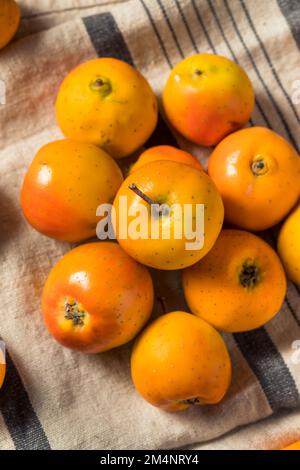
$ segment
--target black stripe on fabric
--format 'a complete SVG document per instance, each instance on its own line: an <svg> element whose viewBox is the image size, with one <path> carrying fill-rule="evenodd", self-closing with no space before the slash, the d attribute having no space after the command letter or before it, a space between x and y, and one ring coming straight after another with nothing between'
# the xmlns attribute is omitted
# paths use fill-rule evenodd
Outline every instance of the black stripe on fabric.
<svg viewBox="0 0 300 470"><path fill-rule="evenodd" d="M166 11L166 10L161 0L157 0L157 2L161 10L165 20L168 26L172 36L177 48L180 55L183 59L184 55L183 52L177 37L171 23Z"/></svg>
<svg viewBox="0 0 300 470"><path fill-rule="evenodd" d="M192 33L188 23L185 16L183 12L180 4L178 0L175 0L176 5L183 22L187 31L189 37L193 46L194 50L197 52L199 52L197 45L195 41Z"/></svg>
<svg viewBox="0 0 300 470"><path fill-rule="evenodd" d="M149 9L144 1L145 0L140 0L141 3L151 24L157 38L159 42L161 48L167 61L170 68L172 68L172 64L169 56L166 49L163 41L156 26L155 22L153 18Z"/></svg>
<svg viewBox="0 0 300 470"><path fill-rule="evenodd" d="M277 0L279 7L286 19L290 27L291 31L298 46L300 49L300 5L299 0Z"/></svg>
<svg viewBox="0 0 300 470"><path fill-rule="evenodd" d="M105 57L113 57L124 61L133 66L133 60L126 44L113 17L110 13L102 13L104 14L95 15L82 18L84 24L98 56Z"/></svg>
<svg viewBox="0 0 300 470"><path fill-rule="evenodd" d="M223 39L225 42L235 62L239 63L238 59L233 50L225 34L224 30L220 21L211 2L211 0L207 0L210 9L219 29ZM257 98L255 98L255 102L258 109L268 127L272 127L269 120L266 115L262 107L258 101L257 102ZM233 23L234 26L237 34L240 40L243 41L239 31L236 27L235 23ZM251 118L250 121L251 125L255 125L254 124Z"/></svg>
<svg viewBox="0 0 300 470"><path fill-rule="evenodd" d="M257 40L266 60L273 75L279 87L282 91L292 110L294 115L298 122L300 121L299 116L295 107L289 95L285 89L274 67L271 59L256 29L248 10L244 2L244 0L240 0L240 2L247 18L249 24Z"/></svg>
<svg viewBox="0 0 300 470"><path fill-rule="evenodd" d="M221 33L222 37L234 60L237 61L237 57L234 52L231 46L229 41L226 36L224 30L220 21L216 13L213 5L212 4L211 0L207 0L208 5L216 22L219 29Z"/></svg>
<svg viewBox="0 0 300 470"><path fill-rule="evenodd" d="M259 329L243 333L236 333L233 336L239 348L255 374L265 394L271 408L274 412L282 408L293 408L300 405L300 398L296 384L289 370L270 337L264 328Z"/></svg>
<svg viewBox="0 0 300 470"><path fill-rule="evenodd" d="M287 295L285 300L288 308L293 317L298 325L299 327L300 325L300 319L298 318L296 313L292 306L288 297Z"/></svg>
<svg viewBox="0 0 300 470"><path fill-rule="evenodd" d="M281 120L286 132L296 149L298 149L296 141L290 129L285 120L285 118L281 110L269 89L261 74L251 53L249 49L240 32L232 13L227 0L224 0L224 4L230 17L235 30L238 35L243 46L260 81L269 98L277 112L278 115Z"/></svg>
<svg viewBox="0 0 300 470"><path fill-rule="evenodd" d="M4 383L0 393L0 410L11 437L17 450L50 450L50 444L30 401L29 397L18 372L9 354L6 351L6 375Z"/></svg>
<svg viewBox="0 0 300 470"><path fill-rule="evenodd" d="M298 285L294 283L294 286L300 296L300 289Z"/></svg>
<svg viewBox="0 0 300 470"><path fill-rule="evenodd" d="M204 33L205 37L212 52L216 54L216 49L209 35L208 31L205 26L204 21L203 21L196 5L195 0L190 0L192 1L192 5L195 12L195 14L200 25Z"/></svg>
<svg viewBox="0 0 300 470"><path fill-rule="evenodd" d="M127 62L132 65L134 65L133 60L127 45L117 24L113 16L109 13L105 13L83 18L83 21L98 56L114 57ZM158 123L153 133L145 144L146 148L163 144L168 145L177 146L176 140L173 134L159 113Z"/></svg>

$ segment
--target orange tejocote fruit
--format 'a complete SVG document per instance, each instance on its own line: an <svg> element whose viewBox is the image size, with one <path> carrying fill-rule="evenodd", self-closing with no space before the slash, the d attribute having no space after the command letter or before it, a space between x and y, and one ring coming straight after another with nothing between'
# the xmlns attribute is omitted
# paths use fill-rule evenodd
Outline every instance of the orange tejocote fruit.
<svg viewBox="0 0 300 470"><path fill-rule="evenodd" d="M96 236L96 227L101 218L97 216L97 209L99 205L111 202L123 180L122 172L113 158L99 148L92 144L76 142L70 139L62 139L44 145L36 154L25 176L21 193L21 203L24 214L27 220L35 229L48 236L68 242L76 242Z"/></svg>
<svg viewBox="0 0 300 470"><path fill-rule="evenodd" d="M239 332L251 330L260 327L271 319L279 310L284 300L286 289L286 280L283 268L277 254L265 241L248 232L237 230L225 229L221 233L213 248L203 260L187 269L183 273L183 286L185 297L189 307L194 314L202 318L218 329L228 332Z"/></svg>
<svg viewBox="0 0 300 470"><path fill-rule="evenodd" d="M51 271L44 287L42 297L42 309L45 323L49 331L59 343L69 348L88 353L98 353L121 345L131 340L145 324L151 313L153 305L153 285L148 269L137 263L124 252L119 245L113 242L97 242L82 245L70 251L60 259Z"/></svg>
<svg viewBox="0 0 300 470"><path fill-rule="evenodd" d="M168 411L182 411L192 405L215 404L222 400L230 384L231 376L231 362L227 348L220 334L206 322L188 313L178 311L162 315L146 328L136 342L132 353L131 364L131 372L134 385L143 398L153 405Z"/></svg>
<svg viewBox="0 0 300 470"><path fill-rule="evenodd" d="M254 93L252 85L246 73L239 65L224 57L211 54L198 54L186 58L174 67L168 79L163 92L163 106L168 119L175 129L189 140L197 144L208 146L215 145L229 133L240 128L249 120L254 104Z"/></svg>
<svg viewBox="0 0 300 470"><path fill-rule="evenodd" d="M130 170L129 174L145 165L154 161L168 160L175 161L179 163L183 163L191 166L199 170L203 169L200 163L194 156L187 152L172 146L163 145L159 146L152 147L143 152L138 159L132 166Z"/></svg>
<svg viewBox="0 0 300 470"><path fill-rule="evenodd" d="M11 40L14 36L19 26L21 16L20 9L17 3L13 0L1 0L0 3L0 49L4 48Z"/></svg>
<svg viewBox="0 0 300 470"><path fill-rule="evenodd" d="M221 193L225 208L225 220L237 227L252 231L264 230L278 223L290 210L296 203L300 194L300 159L294 148L282 137L270 129L259 127L251 127L234 133L225 138L215 149L210 156L208 164L208 172Z"/></svg>
<svg viewBox="0 0 300 470"><path fill-rule="evenodd" d="M300 286L300 204L288 217L281 228L278 239L278 252L285 268L287 274L290 279L294 282Z"/></svg>
<svg viewBox="0 0 300 470"><path fill-rule="evenodd" d="M131 256L141 263L157 269L171 270L184 268L193 264L207 254L215 242L222 228L224 212L222 200L213 182L204 171L200 171L194 167L175 161L154 161L132 172L124 181L118 191L114 201L115 217L114 223L116 236L123 249Z"/></svg>
<svg viewBox="0 0 300 470"><path fill-rule="evenodd" d="M58 123L64 135L78 141L92 143L98 145L115 158L125 157L141 147L151 134L156 126L158 113L157 100L148 82L137 70L125 62L112 58L99 58L82 64L69 73L61 85L56 102L56 111Z"/></svg>

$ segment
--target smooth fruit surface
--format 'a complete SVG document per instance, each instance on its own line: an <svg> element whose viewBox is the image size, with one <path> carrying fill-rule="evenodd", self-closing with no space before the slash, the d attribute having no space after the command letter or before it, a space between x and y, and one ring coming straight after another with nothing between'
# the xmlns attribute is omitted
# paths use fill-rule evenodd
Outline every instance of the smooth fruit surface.
<svg viewBox="0 0 300 470"><path fill-rule="evenodd" d="M211 54L197 54L185 59L174 67L168 79L163 92L163 103L166 116L175 129L189 140L197 144L208 146L215 145L229 133L241 127L249 120L254 104L254 93L252 85L246 73L239 65L224 57Z"/></svg>
<svg viewBox="0 0 300 470"><path fill-rule="evenodd" d="M203 260L187 269L183 273L183 285L185 297L189 307L194 314L201 317L215 327L226 332L238 332L251 330L260 327L271 319L279 310L284 300L286 289L286 281L284 271L280 261L274 250L266 242L252 234L244 231L227 229L222 231L213 248Z"/></svg>
<svg viewBox="0 0 300 470"><path fill-rule="evenodd" d="M227 348L220 334L206 322L188 313L177 311L161 316L146 328L136 342L132 353L131 364L132 379L137 390L147 401L153 405L168 411L176 411L183 410L192 405L209 404L215 404L222 400L229 386L231 378L231 362Z"/></svg>
<svg viewBox="0 0 300 470"><path fill-rule="evenodd" d="M154 161L168 160L175 161L179 163L183 163L191 166L199 170L203 169L199 161L193 156L189 153L177 148L171 146L164 145L160 146L156 146L148 149L142 153L136 163L131 167L130 172L131 173L145 165Z"/></svg>
<svg viewBox="0 0 300 470"><path fill-rule="evenodd" d="M159 269L180 269L193 264L204 256L212 247L221 229L223 221L223 206L221 198L212 181L205 173L188 165L172 161L155 161L144 166L130 174L124 181L119 190L114 201L114 206L116 213L116 225L115 230L119 243L128 254L141 263ZM134 185L157 204L165 204L171 209L158 216L152 214L151 205L146 202L129 187ZM185 232L190 226L193 232L202 235L204 229L204 242L202 247L187 247L187 243L195 243L196 237L188 239ZM142 227L146 227L145 233L141 230L140 236L135 239L130 236L130 227L136 220ZM197 204L204 206L203 222L197 214ZM133 215L141 204L146 211L137 216ZM172 205L177 205L182 214L181 219ZM175 226L181 228L181 234L176 238ZM128 228L128 236L123 236L123 232L126 224ZM127 202L127 213L123 207L124 197ZM184 204L189 204L190 213L184 208ZM151 234L153 227L156 237Z"/></svg>
<svg viewBox="0 0 300 470"><path fill-rule="evenodd" d="M56 112L59 125L65 136L79 141L92 143L98 145L115 158L121 158L130 154L144 144L156 126L158 111L156 98L150 86L144 77L135 69L125 62L111 58L100 58L83 63L73 70L64 80L59 91L56 103Z"/></svg>
<svg viewBox="0 0 300 470"><path fill-rule="evenodd" d="M225 138L215 149L210 156L208 164L208 172L221 193L225 208L225 217L226 221L238 227L253 231L264 230L278 223L290 210L298 200L300 193L300 159L295 150L284 138L267 128L253 127L238 131Z"/></svg>
<svg viewBox="0 0 300 470"><path fill-rule="evenodd" d="M0 49L4 48L11 40L14 36L19 26L21 16L19 7L14 0L1 0L0 3Z"/></svg>
<svg viewBox="0 0 300 470"><path fill-rule="evenodd" d="M70 251L60 259L51 271L44 287L42 298L42 309L45 323L49 331L59 343L65 346L82 352L93 353L101 352L121 345L131 340L143 326L150 316L153 305L153 287L150 275L146 268L138 264L125 253L118 244L111 242L97 242L80 246Z"/></svg>
<svg viewBox="0 0 300 470"><path fill-rule="evenodd" d="M290 279L300 286L300 206L298 206L289 216L286 220L281 228L278 240L278 251L284 266L287 274Z"/></svg>
<svg viewBox="0 0 300 470"><path fill-rule="evenodd" d="M6 371L6 367L5 365L0 363L0 388L2 387L4 380Z"/></svg>
<svg viewBox="0 0 300 470"><path fill-rule="evenodd" d="M116 163L107 153L93 145L81 143L67 139L48 143L40 149L33 160L24 179L21 195L21 203L24 214L28 222L36 229L46 235L61 240L71 242L80 241L95 236L97 223L100 219L96 215L97 208L100 204L111 202L123 180L121 171Z"/></svg>

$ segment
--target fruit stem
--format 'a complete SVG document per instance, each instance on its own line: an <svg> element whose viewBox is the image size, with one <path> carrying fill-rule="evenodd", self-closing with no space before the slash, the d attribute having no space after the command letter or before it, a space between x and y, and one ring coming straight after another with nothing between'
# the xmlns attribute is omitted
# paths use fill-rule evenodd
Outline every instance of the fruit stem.
<svg viewBox="0 0 300 470"><path fill-rule="evenodd" d="M155 202L155 201L145 194L133 183L128 186L129 190L130 189L134 192L145 201L145 202L151 206L154 205L158 205L158 212L160 216L162 213L162 209L159 204Z"/></svg>
<svg viewBox="0 0 300 470"><path fill-rule="evenodd" d="M90 82L90 89L98 94L103 98L107 96L112 92L112 88L110 80L105 77L101 77L99 76L94 80Z"/></svg>

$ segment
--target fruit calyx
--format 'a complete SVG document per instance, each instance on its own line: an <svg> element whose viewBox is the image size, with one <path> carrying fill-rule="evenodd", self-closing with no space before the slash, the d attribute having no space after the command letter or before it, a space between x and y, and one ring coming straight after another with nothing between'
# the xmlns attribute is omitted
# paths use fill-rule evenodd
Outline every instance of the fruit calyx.
<svg viewBox="0 0 300 470"><path fill-rule="evenodd" d="M261 176L267 173L269 169L268 165L265 158L262 156L257 156L252 162L251 166L251 170L254 175L257 176Z"/></svg>
<svg viewBox="0 0 300 470"><path fill-rule="evenodd" d="M247 288L253 288L260 282L261 278L260 270L258 266L251 260L246 260L243 264L241 269L239 273L239 280L242 287Z"/></svg>
<svg viewBox="0 0 300 470"><path fill-rule="evenodd" d="M98 94L103 98L104 98L109 95L112 91L112 87L111 82L108 78L100 76L99 75L96 79L91 81L89 86L92 91Z"/></svg>
<svg viewBox="0 0 300 470"><path fill-rule="evenodd" d="M86 316L87 312L85 311L80 303L73 299L67 298L64 304L64 318L68 320L71 320L73 325L76 326L84 326L84 319Z"/></svg>
<svg viewBox="0 0 300 470"><path fill-rule="evenodd" d="M180 403L187 405L197 405L201 404L200 399L197 397L193 398L187 399L181 401Z"/></svg>

